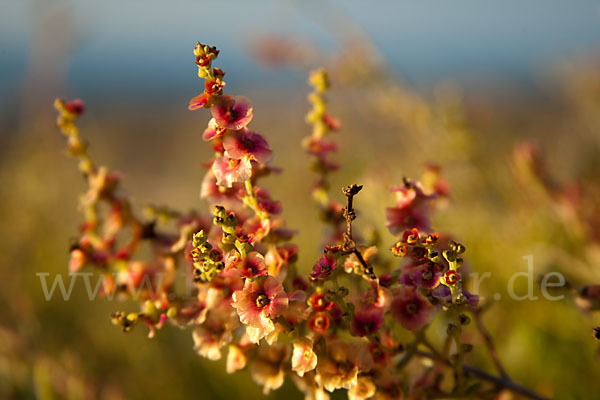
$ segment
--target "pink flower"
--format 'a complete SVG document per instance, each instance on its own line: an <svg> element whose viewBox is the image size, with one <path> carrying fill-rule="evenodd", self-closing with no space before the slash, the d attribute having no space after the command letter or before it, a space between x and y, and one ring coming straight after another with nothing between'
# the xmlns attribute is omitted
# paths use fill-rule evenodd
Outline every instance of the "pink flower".
<svg viewBox="0 0 600 400"><path fill-rule="evenodd" d="M69 271L72 273L77 272L84 267L86 263L87 257L84 251L79 248L75 248L70 252Z"/></svg>
<svg viewBox="0 0 600 400"><path fill-rule="evenodd" d="M415 331L420 329L429 323L432 309L433 308L426 298L418 292L417 288L413 287L404 287L395 293L394 300L391 306L391 315L407 330Z"/></svg>
<svg viewBox="0 0 600 400"><path fill-rule="evenodd" d="M351 332L356 336L367 336L375 333L382 327L384 320L383 310L372 305L366 305L355 312L351 325Z"/></svg>
<svg viewBox="0 0 600 400"><path fill-rule="evenodd" d="M417 286L424 289L434 289L440 284L440 280L442 276L440 268L437 264L427 263L422 265L408 267L407 270L400 278L405 284Z"/></svg>
<svg viewBox="0 0 600 400"><path fill-rule="evenodd" d="M252 175L252 166L250 160L246 158L240 159L232 159L226 156L215 159L212 165L212 169L217 181L217 185L229 188L232 187L233 183L247 181Z"/></svg>
<svg viewBox="0 0 600 400"><path fill-rule="evenodd" d="M318 157L325 157L329 152L333 152L337 150L337 144L332 141L328 141L321 138L316 138L311 136L303 141L303 145L309 153Z"/></svg>
<svg viewBox="0 0 600 400"><path fill-rule="evenodd" d="M368 345L369 350L373 359L377 366L386 366L392 359L392 355L386 350L386 346L390 343L384 345L380 342L371 341ZM385 331L381 338L385 341ZM387 347L392 347L391 345Z"/></svg>
<svg viewBox="0 0 600 400"><path fill-rule="evenodd" d="M261 187L255 186L254 190L256 194L259 207L264 211L272 215L280 214L282 210L281 202L272 200L268 191Z"/></svg>
<svg viewBox="0 0 600 400"><path fill-rule="evenodd" d="M405 179L404 185L390 189L392 193L395 193L396 197L396 203L398 207L405 207L410 205L415 202L431 199L434 196L429 196L424 193L423 189L419 183L414 181L410 179Z"/></svg>
<svg viewBox="0 0 600 400"><path fill-rule="evenodd" d="M258 216L254 216L245 220L242 226L242 230L247 237L251 244L262 241L266 236L270 234L271 230L271 223L272 223L270 219L262 219Z"/></svg>
<svg viewBox="0 0 600 400"><path fill-rule="evenodd" d="M425 230L429 229L429 222L427 206L429 200L433 199L436 195L426 195L421 187L419 183L407 179L403 186L390 190L396 194L396 207L390 207L386 209L386 225L394 235L405 229L414 228Z"/></svg>
<svg viewBox="0 0 600 400"><path fill-rule="evenodd" d="M212 360L217 360L221 359L221 348L228 344L232 339L232 330L236 328L239 323L235 320L235 315L226 303L219 303L216 309L210 310L207 317L202 323L197 325L193 331L194 349L202 356Z"/></svg>
<svg viewBox="0 0 600 400"><path fill-rule="evenodd" d="M317 362L317 356L313 349L313 343L311 339L303 337L299 337L293 341L292 366L292 370L298 373L298 375L302 377L307 372L316 368Z"/></svg>
<svg viewBox="0 0 600 400"><path fill-rule="evenodd" d="M272 319L276 318L282 314L288 306L288 297L281 283L271 276L259 278L253 281L247 280L243 290L234 292L232 306L236 309L242 323L246 324L246 331L253 343L257 343L264 337L275 330Z"/></svg>
<svg viewBox="0 0 600 400"><path fill-rule="evenodd" d="M265 255L265 259L269 272L273 275L279 275L283 267L297 258L297 254L298 250L296 246L290 243L289 243L276 247L270 247ZM294 280L294 289L307 290L308 286L308 282L306 287L298 287L302 278L298 276Z"/></svg>
<svg viewBox="0 0 600 400"><path fill-rule="evenodd" d="M427 210L422 206L409 205L405 207L390 207L386 208L386 225L392 234L397 234L407 228L416 228L420 230L428 230L430 227L429 219L427 215Z"/></svg>
<svg viewBox="0 0 600 400"><path fill-rule="evenodd" d="M313 266L313 272L311 273L310 280L315 281L324 278L330 275L335 268L337 264L337 260L332 256L328 254L324 254Z"/></svg>
<svg viewBox="0 0 600 400"><path fill-rule="evenodd" d="M238 130L244 128L251 120L253 116L253 109L249 100L244 97L234 97L226 95L222 95L215 101L211 107L211 113L220 127L227 129Z"/></svg>
<svg viewBox="0 0 600 400"><path fill-rule="evenodd" d="M240 259L238 258L231 263L229 267L237 268L241 275L247 278L253 278L264 275L267 275L267 267L263 255L255 251L248 253L245 258ZM228 259L228 264L230 259L231 255ZM236 251L235 253L237 256L238 254Z"/></svg>
<svg viewBox="0 0 600 400"><path fill-rule="evenodd" d="M272 152L266 140L260 135L242 127L242 129L234 133L228 134L224 137L223 146L227 156L234 159L240 159L246 157L255 160L263 165L272 157Z"/></svg>
<svg viewBox="0 0 600 400"><path fill-rule="evenodd" d="M216 121L213 117L209 122L207 127L203 133L202 138L205 141L209 141L215 138L220 137L223 135L226 130L217 125Z"/></svg>
<svg viewBox="0 0 600 400"><path fill-rule="evenodd" d="M211 168L206 174L201 185L200 198L206 199L213 204L219 204L223 206L227 209L236 210L236 211L244 204L236 194L240 192L245 193L244 187L243 183L234 183L231 188L225 188L217 184L217 180Z"/></svg>
<svg viewBox="0 0 600 400"><path fill-rule="evenodd" d="M188 109L191 110L195 110L204 107L207 103L210 98L209 94L203 93L201 94L196 96L191 99L190 98Z"/></svg>

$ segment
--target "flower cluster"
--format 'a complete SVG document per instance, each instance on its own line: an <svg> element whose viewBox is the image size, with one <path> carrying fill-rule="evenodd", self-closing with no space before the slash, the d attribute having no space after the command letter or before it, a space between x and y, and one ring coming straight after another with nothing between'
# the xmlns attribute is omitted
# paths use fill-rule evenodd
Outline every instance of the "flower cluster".
<svg viewBox="0 0 600 400"><path fill-rule="evenodd" d="M307 118L313 127L313 135L303 144L315 161L320 177L313 193L340 234L333 235L307 277L298 266L298 247L291 242L295 233L284 226L280 205L258 181L275 170L269 164L272 152L266 139L248 128L253 116L253 107L247 98L224 94L224 72L212 65L220 52L215 48L198 43L194 50L199 77L204 79L204 92L191 100L189 109L209 109L212 117L201 137L215 150L202 184L201 196L211 204L212 217L154 209L154 215L167 215L176 222L177 232L160 232L155 218L147 223L135 217L127 200L117 192L118 175L92 165L74 122L84 109L80 102L57 102L59 128L68 138L70 153L80 158L80 166L91 188L83 201L86 219L81 238L72 250L71 270L89 265L104 274L118 272L114 287L140 286L143 279L150 279L139 312L120 312L113 314L113 322L129 332L140 320L150 326L151 332L169 322L193 327L194 349L202 356L218 361L227 350L226 369L229 374L246 368L266 393L281 387L288 376L308 399L328 399L328 392L345 388L350 399L383 399L449 397L484 397L501 388L520 388L513 382L484 373L466 374L474 368L464 364L472 345L464 342L463 328L477 309L477 297L464 290L460 272L466 247L430 231L429 204L443 190L427 193L418 182L406 179L401 187L393 190L397 197L396 205L386 211L390 232L400 235L390 252L401 259L394 268L392 263L380 263L376 247L361 245L352 228L356 217L355 198L363 187L355 184L344 188L345 206L330 199L325 176L336 168L326 157L336 146L323 138L338 125L326 112L323 94L328 86L327 74L322 69L311 74L310 82L316 91L309 98L314 107ZM176 270L190 276L194 289L192 296L177 294L174 283ZM150 261L142 261L138 246L145 239L154 248ZM434 322L445 326L445 335L426 330ZM98 215L100 201L109 204L109 215ZM126 228L134 233L128 240L122 238Z"/></svg>
<svg viewBox="0 0 600 400"><path fill-rule="evenodd" d="M165 207L148 207L147 212L151 218L144 219L136 215L127 196L120 188L121 174L95 164L88 153L88 146L81 138L75 122L84 112L84 106L81 100L67 102L57 99L54 105L58 112L57 126L66 137L69 154L79 159L79 169L88 185L88 191L81 197L80 205L85 217L80 236L70 247L69 272L74 273L86 268L92 268L102 275L100 293L111 298L115 296L125 299L132 299L141 302L141 311L136 313L116 312L111 320L127 332L142 320L150 329L150 336L168 320L178 324L187 324L191 315L196 312L196 305L178 295L174 290L175 272L182 259L189 237L193 232L208 226L210 221L193 213L185 214L169 210ZM164 222L173 222L178 230L169 232L159 226L159 213ZM152 251L150 257L145 257L140 249L143 243L148 243ZM178 312L185 308L185 316Z"/></svg>

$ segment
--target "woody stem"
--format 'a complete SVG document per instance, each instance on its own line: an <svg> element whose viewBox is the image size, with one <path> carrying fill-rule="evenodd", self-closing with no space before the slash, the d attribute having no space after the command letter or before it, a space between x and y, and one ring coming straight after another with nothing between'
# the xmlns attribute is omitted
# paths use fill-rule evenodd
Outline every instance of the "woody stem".
<svg viewBox="0 0 600 400"><path fill-rule="evenodd" d="M473 375L485 381L495 384L497 387L506 389L513 392L534 400L550 400L550 399L531 390L511 380L496 376L474 367L467 365L462 365L462 369L464 373ZM450 362L446 359L442 359L433 354L419 350L416 353L418 356L438 361L446 365L451 366Z"/></svg>
<svg viewBox="0 0 600 400"><path fill-rule="evenodd" d="M352 221L356 218L356 214L353 208L353 197L358 194L362 188L362 185L353 184L342 189L347 198L347 206L343 210L343 215L346 220L346 232L344 236L343 251L347 254L354 254L363 268L366 274L372 279L376 278L374 274L373 269L366 261L356 246L356 244L353 239L352 230Z"/></svg>

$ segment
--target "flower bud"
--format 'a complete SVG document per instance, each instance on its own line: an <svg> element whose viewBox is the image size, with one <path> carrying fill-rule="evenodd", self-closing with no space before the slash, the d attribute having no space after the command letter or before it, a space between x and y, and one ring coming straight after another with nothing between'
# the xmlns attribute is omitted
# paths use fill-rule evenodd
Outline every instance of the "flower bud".
<svg viewBox="0 0 600 400"><path fill-rule="evenodd" d="M448 250L444 250L442 254L443 254L444 258L449 262L453 262L456 260L457 256L457 255L453 250L449 249Z"/></svg>
<svg viewBox="0 0 600 400"><path fill-rule="evenodd" d="M237 226L238 222L238 221L236 217L233 213L229 213L224 219L224 220L223 224L228 227L233 227Z"/></svg>
<svg viewBox="0 0 600 400"><path fill-rule="evenodd" d="M213 215L216 217L220 217L218 218L223 219L227 217L227 213L224 207L223 206L216 205L214 206Z"/></svg>
<svg viewBox="0 0 600 400"><path fill-rule="evenodd" d="M454 336L460 333L460 328L454 324L450 323L451 324L448 324L446 332L448 336Z"/></svg>
<svg viewBox="0 0 600 400"><path fill-rule="evenodd" d="M178 311L176 307L170 307L167 312L166 314L169 319L173 319L174 318L178 315Z"/></svg>
<svg viewBox="0 0 600 400"><path fill-rule="evenodd" d="M203 230L202 230L194 234L193 235L192 240L194 248L195 247L197 247L207 242L207 237Z"/></svg>
<svg viewBox="0 0 600 400"><path fill-rule="evenodd" d="M248 242L246 241L242 241L238 239L235 240L235 245L236 249L240 252L240 254L244 255L248 253L253 250L253 246Z"/></svg>

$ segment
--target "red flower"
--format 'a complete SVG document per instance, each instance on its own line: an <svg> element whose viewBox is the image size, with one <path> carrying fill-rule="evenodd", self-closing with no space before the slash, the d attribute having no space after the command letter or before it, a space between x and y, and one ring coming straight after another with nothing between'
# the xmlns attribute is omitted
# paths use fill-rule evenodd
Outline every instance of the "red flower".
<svg viewBox="0 0 600 400"><path fill-rule="evenodd" d="M324 335L328 329L330 325L330 318L328 314L324 312L318 312L311 315L307 322L308 328L312 331L321 335Z"/></svg>
<svg viewBox="0 0 600 400"><path fill-rule="evenodd" d="M221 92L226 83L220 79L214 80L207 79L205 82L205 93L206 93L211 96L215 96Z"/></svg>
<svg viewBox="0 0 600 400"><path fill-rule="evenodd" d="M314 310L319 312L328 310L332 307L333 303L329 301L327 301L324 294L315 292L310 296L309 300L309 304Z"/></svg>
<svg viewBox="0 0 600 400"><path fill-rule="evenodd" d="M244 97L234 97L226 95L222 95L215 101L211 107L211 113L220 127L228 129L237 130L244 128L251 120L253 116L253 109L249 100Z"/></svg>
<svg viewBox="0 0 600 400"><path fill-rule="evenodd" d="M406 243L412 245L416 244L419 240L420 237L418 229L414 228L410 229L406 229L402 234L401 241L402 243Z"/></svg>
<svg viewBox="0 0 600 400"><path fill-rule="evenodd" d="M382 327L384 320L383 310L372 305L367 305L356 311L351 324L351 332L356 336L368 336L378 331Z"/></svg>
<svg viewBox="0 0 600 400"><path fill-rule="evenodd" d="M243 128L238 132L226 135L223 140L223 146L227 156L233 159L240 159L244 157L255 160L263 165L272 157L272 152L267 142L262 136L247 129Z"/></svg>
<svg viewBox="0 0 600 400"><path fill-rule="evenodd" d="M313 266L313 272L311 273L310 280L315 281L324 278L330 275L335 268L337 264L337 260L332 256L328 254L324 254Z"/></svg>
<svg viewBox="0 0 600 400"><path fill-rule="evenodd" d="M447 285L454 285L458 283L461 279L461 276L457 271L453 270L448 270L444 275L444 280Z"/></svg>
<svg viewBox="0 0 600 400"><path fill-rule="evenodd" d="M391 308L391 315L407 330L415 331L420 329L429 323L432 309L433 308L426 298L418 292L417 288L413 287L404 287L395 293Z"/></svg>
<svg viewBox="0 0 600 400"><path fill-rule="evenodd" d="M335 118L328 114L323 115L323 121L327 126L330 130L334 131L339 129L341 124L339 120Z"/></svg>
<svg viewBox="0 0 600 400"><path fill-rule="evenodd" d="M85 111L85 107L83 101L80 99L76 99L72 101L63 103L66 110L75 115L81 115Z"/></svg>

